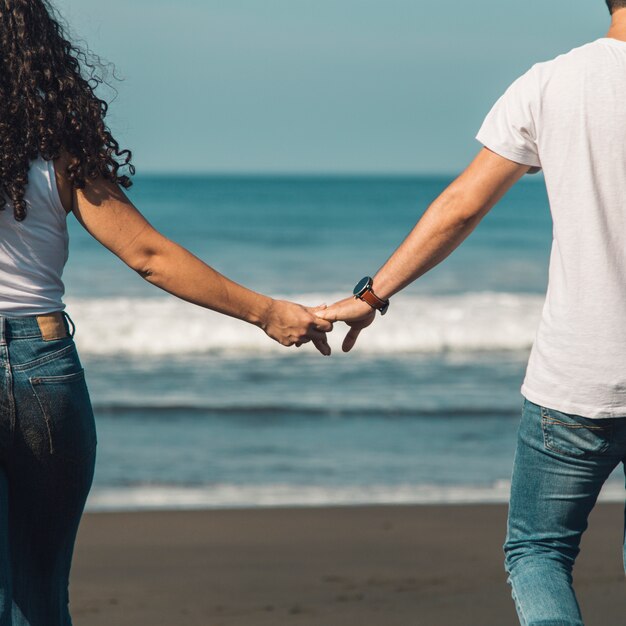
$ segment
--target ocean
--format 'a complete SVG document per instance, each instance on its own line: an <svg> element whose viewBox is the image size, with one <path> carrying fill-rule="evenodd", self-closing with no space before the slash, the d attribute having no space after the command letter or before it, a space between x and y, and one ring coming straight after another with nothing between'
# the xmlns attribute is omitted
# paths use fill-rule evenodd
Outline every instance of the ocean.
<svg viewBox="0 0 626 626"><path fill-rule="evenodd" d="M338 323L330 338L334 356L324 359L310 346L287 349L271 341L258 329L182 301L146 283L96 241L70 216L70 257L64 273L67 311L77 326L75 339L85 370L98 425L98 461L88 510L104 510L394 503L506 502L522 401L519 390L542 307L551 241L551 221L543 179L531 175L518 183L452 256L393 299L388 314L362 333L356 348L346 356L339 348L346 326ZM154 227L229 277L258 291L312 305L345 297L362 276L376 272L438 194L452 181L443 177L201 177L138 176L129 196ZM602 499L623 499L623 476L616 471L603 490Z"/></svg>

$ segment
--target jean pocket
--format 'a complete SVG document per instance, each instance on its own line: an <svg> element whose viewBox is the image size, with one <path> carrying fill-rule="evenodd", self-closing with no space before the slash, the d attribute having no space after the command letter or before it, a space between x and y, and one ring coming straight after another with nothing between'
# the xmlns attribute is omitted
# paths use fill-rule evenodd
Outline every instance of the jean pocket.
<svg viewBox="0 0 626 626"><path fill-rule="evenodd" d="M577 458L585 458L601 454L609 448L613 432L613 419L592 419L577 415L565 413L552 409L541 407L542 427L545 447L554 452L564 455Z"/></svg>
<svg viewBox="0 0 626 626"><path fill-rule="evenodd" d="M94 452L97 442L95 422L92 407L83 369L73 372L72 374L33 376L28 379L33 393L41 412L41 418L46 430L50 454L61 456L66 459L82 460Z"/></svg>

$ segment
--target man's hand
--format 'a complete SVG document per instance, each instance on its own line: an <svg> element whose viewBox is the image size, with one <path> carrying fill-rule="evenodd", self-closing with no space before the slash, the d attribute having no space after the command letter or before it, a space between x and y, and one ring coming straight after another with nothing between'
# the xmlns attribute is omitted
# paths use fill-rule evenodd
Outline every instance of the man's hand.
<svg viewBox="0 0 626 626"><path fill-rule="evenodd" d="M312 342L321 354L328 356L332 353L327 341L326 333L334 330L331 322L320 317L320 313L324 310L325 306L314 308L306 308L300 305L286 301L272 300L266 312L260 327L268 336L284 346L299 346L305 343Z"/></svg>
<svg viewBox="0 0 626 626"><path fill-rule="evenodd" d="M317 315L330 322L341 321L345 322L350 328L342 344L342 350L347 353L353 348L361 331L372 324L375 318L376 311L366 303L359 299L350 297L336 303L324 309L317 312Z"/></svg>

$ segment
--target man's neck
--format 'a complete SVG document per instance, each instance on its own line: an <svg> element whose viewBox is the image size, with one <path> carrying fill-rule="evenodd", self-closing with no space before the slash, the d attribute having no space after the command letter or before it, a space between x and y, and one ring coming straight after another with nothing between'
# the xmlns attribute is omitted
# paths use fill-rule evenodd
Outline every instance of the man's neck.
<svg viewBox="0 0 626 626"><path fill-rule="evenodd" d="M612 16L612 22L606 37L626 41L626 8L622 8L615 11Z"/></svg>

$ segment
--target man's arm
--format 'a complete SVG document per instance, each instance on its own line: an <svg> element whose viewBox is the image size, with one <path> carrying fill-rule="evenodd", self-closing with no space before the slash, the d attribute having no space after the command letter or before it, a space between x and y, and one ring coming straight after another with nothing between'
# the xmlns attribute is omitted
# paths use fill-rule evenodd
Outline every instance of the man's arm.
<svg viewBox="0 0 626 626"><path fill-rule="evenodd" d="M431 205L404 241L374 277L373 290L379 298L388 299L441 262L464 241L488 212L523 175L529 171L530 167L508 160L484 147L463 173L449 185ZM343 349L347 352L353 347L361 330L373 322L376 312L365 302L352 298L348 298L331 306L319 315L330 321L344 321L352 327L344 340Z"/></svg>

